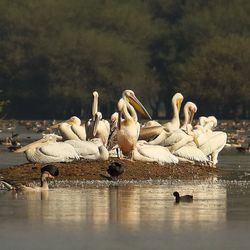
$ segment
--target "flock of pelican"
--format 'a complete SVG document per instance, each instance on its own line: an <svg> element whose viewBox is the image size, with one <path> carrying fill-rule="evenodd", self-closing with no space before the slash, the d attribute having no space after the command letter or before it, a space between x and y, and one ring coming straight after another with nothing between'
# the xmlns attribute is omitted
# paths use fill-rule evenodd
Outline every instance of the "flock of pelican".
<svg viewBox="0 0 250 250"><path fill-rule="evenodd" d="M214 131L217 124L217 120L214 116L204 117L199 117L197 125L192 125L194 115L197 111L196 105L192 102L187 102L184 106L183 110L184 114L184 121L180 122L180 111L183 100L182 94L177 93L173 96L172 101L173 116L171 120L164 124L152 120L149 114L132 90L124 90L117 104L117 111L111 117L110 122L102 118L102 114L98 109L98 101L99 95L95 90L93 93L92 116L88 121L83 124L78 117L73 116L66 121L53 125L52 128L57 130L57 134L47 134L41 139L18 149L14 152L25 152L27 159L31 162L47 163L58 162L68 162L80 159L106 160L111 156L126 157L132 160L151 162L159 162L160 164L171 163L177 164L179 161L196 162L215 167L218 161L218 155L225 145L227 140L227 133L220 131ZM151 120L141 125L138 120L137 112L141 113L144 117Z"/></svg>

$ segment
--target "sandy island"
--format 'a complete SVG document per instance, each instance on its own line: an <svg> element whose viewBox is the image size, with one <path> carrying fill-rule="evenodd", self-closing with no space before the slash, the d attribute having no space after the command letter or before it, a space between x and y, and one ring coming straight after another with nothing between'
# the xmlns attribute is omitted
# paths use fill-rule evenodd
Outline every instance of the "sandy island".
<svg viewBox="0 0 250 250"><path fill-rule="evenodd" d="M143 162L126 160L124 159L110 158L109 160L105 161L81 160L68 163L53 163L59 168L60 174L55 180L64 180L73 181L77 180L81 181L88 180L109 180L110 178L106 170L112 161L116 161L122 164L125 169L124 173L117 179L122 180L133 180L137 181L142 180L151 180L149 179L158 180L199 180L206 179L214 175L221 174L222 170L196 164L187 163L169 164L161 165L156 162ZM5 180L13 182L19 182L24 184L28 182L37 182L40 178L40 168L47 164L33 163L28 163L22 165L1 169L0 170L0 174Z"/></svg>

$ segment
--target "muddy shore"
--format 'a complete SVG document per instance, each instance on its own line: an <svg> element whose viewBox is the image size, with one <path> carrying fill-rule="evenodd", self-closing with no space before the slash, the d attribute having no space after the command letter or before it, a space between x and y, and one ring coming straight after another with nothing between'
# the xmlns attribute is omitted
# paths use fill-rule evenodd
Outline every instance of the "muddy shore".
<svg viewBox="0 0 250 250"><path fill-rule="evenodd" d="M171 164L161 165L156 162L144 162L125 160L124 159L110 158L109 160L105 161L82 160L69 163L54 163L59 169L59 175L55 180L67 180L72 181L77 180L81 181L88 180L110 180L110 177L107 171L108 166L114 161L121 163L124 167L125 171L122 175L117 178L120 180L133 180L137 181L142 180L158 179L163 180L199 180L206 179L214 175L219 175L222 171L222 170L196 164L186 163ZM2 169L0 169L0 174L5 180L13 182L19 182L24 184L28 182L35 182L39 181L41 168L47 164L31 163L21 165Z"/></svg>

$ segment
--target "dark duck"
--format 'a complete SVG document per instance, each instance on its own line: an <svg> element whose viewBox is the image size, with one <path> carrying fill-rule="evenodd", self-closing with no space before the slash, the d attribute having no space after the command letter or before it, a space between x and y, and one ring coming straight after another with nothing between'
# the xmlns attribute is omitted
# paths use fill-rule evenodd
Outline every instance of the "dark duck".
<svg viewBox="0 0 250 250"><path fill-rule="evenodd" d="M191 202L193 201L193 197L192 195L188 195L180 196L179 192L176 191L172 194L176 197L175 198L176 203L183 202Z"/></svg>

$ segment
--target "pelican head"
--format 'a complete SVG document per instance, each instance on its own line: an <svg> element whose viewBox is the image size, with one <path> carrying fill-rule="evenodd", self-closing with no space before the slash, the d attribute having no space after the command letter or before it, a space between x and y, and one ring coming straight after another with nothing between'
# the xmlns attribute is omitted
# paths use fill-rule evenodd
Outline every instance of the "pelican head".
<svg viewBox="0 0 250 250"><path fill-rule="evenodd" d="M124 90L122 96L125 101L130 103L136 110L146 117L150 119L152 119L151 117L145 108L138 99L135 95L135 93L131 90Z"/></svg>
<svg viewBox="0 0 250 250"><path fill-rule="evenodd" d="M182 94L181 93L177 93L173 96L172 100L173 106L174 104L177 108L179 113L180 111L181 105L184 98Z"/></svg>
<svg viewBox="0 0 250 250"><path fill-rule="evenodd" d="M21 153L27 151L25 150L36 148L41 146L46 145L52 142L56 142L58 138L58 135L54 134L47 134L43 135L43 138L29 144L18 149L13 152L17 153Z"/></svg>
<svg viewBox="0 0 250 250"><path fill-rule="evenodd" d="M189 119L188 123L189 123L191 124L193 120L194 115L197 111L197 106L192 102L187 102L184 107L184 110L186 110L186 108L189 115Z"/></svg>
<svg viewBox="0 0 250 250"><path fill-rule="evenodd" d="M101 112L97 112L94 117L94 121L93 132L92 131L93 136L95 136L97 132L98 125L100 121L102 118L102 113Z"/></svg>
<svg viewBox="0 0 250 250"><path fill-rule="evenodd" d="M94 91L93 94L94 97L99 97L99 95L97 91Z"/></svg>
<svg viewBox="0 0 250 250"><path fill-rule="evenodd" d="M217 125L217 120L215 116L209 116L207 117L208 121L213 123L213 127L211 128L215 128Z"/></svg>
<svg viewBox="0 0 250 250"><path fill-rule="evenodd" d="M69 125L76 125L80 126L81 122L81 121L77 116L73 116L71 117L67 120L60 123L55 124L50 127L53 128L57 128L63 123L67 123Z"/></svg>
<svg viewBox="0 0 250 250"><path fill-rule="evenodd" d="M122 116L122 112L125 106L125 100L122 98L121 98L118 103L117 105L118 111L118 121L117 126L120 131L121 128L121 122Z"/></svg>

